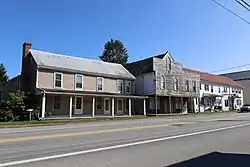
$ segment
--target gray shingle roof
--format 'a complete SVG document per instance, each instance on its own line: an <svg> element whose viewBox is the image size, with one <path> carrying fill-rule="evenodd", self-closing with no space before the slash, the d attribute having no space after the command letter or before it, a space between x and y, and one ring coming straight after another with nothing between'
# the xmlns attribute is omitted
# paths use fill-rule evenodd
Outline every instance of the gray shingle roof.
<svg viewBox="0 0 250 167"><path fill-rule="evenodd" d="M225 74L221 74L221 76L229 77L230 78L235 81L241 80L245 80L250 79L250 70L246 70L248 71L242 71L230 73Z"/></svg>
<svg viewBox="0 0 250 167"><path fill-rule="evenodd" d="M39 68L59 69L60 70L66 71L79 72L96 75L103 76L108 76L118 78L135 79L135 77L126 69L120 64L111 63L105 62L98 60L93 60L82 58L63 55L52 53L46 52L30 49L30 52L37 64Z"/></svg>

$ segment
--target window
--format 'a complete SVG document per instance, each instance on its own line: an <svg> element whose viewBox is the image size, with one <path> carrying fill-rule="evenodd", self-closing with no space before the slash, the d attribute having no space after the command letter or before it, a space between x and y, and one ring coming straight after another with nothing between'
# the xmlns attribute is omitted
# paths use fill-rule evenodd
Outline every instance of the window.
<svg viewBox="0 0 250 167"><path fill-rule="evenodd" d="M200 82L200 90L202 90L202 84Z"/></svg>
<svg viewBox="0 0 250 167"><path fill-rule="evenodd" d="M192 87L194 92L196 92L196 81L192 81Z"/></svg>
<svg viewBox="0 0 250 167"><path fill-rule="evenodd" d="M185 87L185 91L188 92L189 92L189 82L190 81L186 80Z"/></svg>
<svg viewBox="0 0 250 167"><path fill-rule="evenodd" d="M195 98L195 104L198 105L198 98Z"/></svg>
<svg viewBox="0 0 250 167"><path fill-rule="evenodd" d="M62 85L62 79L63 81L62 76L63 78L62 73L60 73L56 72L55 74L54 72L54 86L56 87L60 87L61 89Z"/></svg>
<svg viewBox="0 0 250 167"><path fill-rule="evenodd" d="M53 100L54 104L54 109L60 109L60 96L54 96Z"/></svg>
<svg viewBox="0 0 250 167"><path fill-rule="evenodd" d="M131 93L131 81L126 81L126 93Z"/></svg>
<svg viewBox="0 0 250 167"><path fill-rule="evenodd" d="M239 93L241 93L241 89L239 89Z"/></svg>
<svg viewBox="0 0 250 167"><path fill-rule="evenodd" d="M234 93L235 91L234 87L233 89L232 87L232 93ZM237 94L237 89L236 91Z"/></svg>
<svg viewBox="0 0 250 167"><path fill-rule="evenodd" d="M241 100L239 99L238 98L236 102L238 106L241 106Z"/></svg>
<svg viewBox="0 0 250 167"><path fill-rule="evenodd" d="M211 92L213 92L213 85L211 85Z"/></svg>
<svg viewBox="0 0 250 167"><path fill-rule="evenodd" d="M117 80L117 92L119 93L123 93L123 80Z"/></svg>
<svg viewBox="0 0 250 167"><path fill-rule="evenodd" d="M171 71L171 60L169 56L167 59L167 70Z"/></svg>
<svg viewBox="0 0 250 167"><path fill-rule="evenodd" d="M209 91L209 85L207 84L205 84L205 91Z"/></svg>
<svg viewBox="0 0 250 167"><path fill-rule="evenodd" d="M164 76L161 76L160 83L160 89L165 89L165 80Z"/></svg>
<svg viewBox="0 0 250 167"><path fill-rule="evenodd" d="M101 77L97 77L97 91L102 91L103 89L103 80L105 80Z"/></svg>
<svg viewBox="0 0 250 167"><path fill-rule="evenodd" d="M177 91L178 91L178 79L176 78L174 78L174 90Z"/></svg>
<svg viewBox="0 0 250 167"><path fill-rule="evenodd" d="M78 89L83 89L83 75L79 74L76 74L75 77L75 88Z"/></svg>
<svg viewBox="0 0 250 167"><path fill-rule="evenodd" d="M100 97L98 97L96 101L96 108L99 110L101 110L103 105L103 99Z"/></svg>
<svg viewBox="0 0 250 167"><path fill-rule="evenodd" d="M224 92L227 92L227 87L224 87Z"/></svg>
<svg viewBox="0 0 250 167"><path fill-rule="evenodd" d="M225 101L225 107L228 107L228 99L225 99L224 103Z"/></svg>
<svg viewBox="0 0 250 167"><path fill-rule="evenodd" d="M218 93L221 93L221 90L219 86L218 91Z"/></svg>

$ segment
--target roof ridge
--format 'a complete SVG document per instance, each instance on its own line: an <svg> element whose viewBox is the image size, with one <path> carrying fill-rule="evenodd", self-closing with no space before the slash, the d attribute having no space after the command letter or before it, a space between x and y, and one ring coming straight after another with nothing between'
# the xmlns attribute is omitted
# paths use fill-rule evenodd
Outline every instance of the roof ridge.
<svg viewBox="0 0 250 167"><path fill-rule="evenodd" d="M84 60L82 59L87 60L93 61L109 64L116 65L120 65L122 64L115 63L107 62L100 60L93 59L81 57L73 56L62 54L50 52L38 50L32 49L30 49L30 51L34 51L46 53L56 55L54 56L59 56L72 58L79 59Z"/></svg>

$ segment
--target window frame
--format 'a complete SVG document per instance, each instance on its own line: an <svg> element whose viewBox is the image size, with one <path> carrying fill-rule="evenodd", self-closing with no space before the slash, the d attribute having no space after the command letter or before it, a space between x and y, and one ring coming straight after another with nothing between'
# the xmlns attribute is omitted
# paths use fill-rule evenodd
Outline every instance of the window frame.
<svg viewBox="0 0 250 167"><path fill-rule="evenodd" d="M172 61L170 57L167 57L167 62L166 60L167 64L167 70L170 71L172 70Z"/></svg>
<svg viewBox="0 0 250 167"><path fill-rule="evenodd" d="M120 79L117 79L117 86L116 84L117 89L117 93L123 93L124 89L124 81ZM121 90L119 90L120 83L119 85L120 82L121 84Z"/></svg>
<svg viewBox="0 0 250 167"><path fill-rule="evenodd" d="M218 93L221 93L221 88L219 87L218 89Z"/></svg>
<svg viewBox="0 0 250 167"><path fill-rule="evenodd" d="M188 92L189 92L190 88L189 90L189 80L185 80L185 91Z"/></svg>
<svg viewBox="0 0 250 167"><path fill-rule="evenodd" d="M197 90L196 85L196 81L194 79L192 82L192 86L193 92L196 92L197 91L196 88Z"/></svg>
<svg viewBox="0 0 250 167"><path fill-rule="evenodd" d="M102 77L98 77L96 78L96 82L97 86L96 84L96 90L98 91L104 91L104 78ZM101 79L101 81L102 89L100 90L98 88L98 80Z"/></svg>
<svg viewBox="0 0 250 167"><path fill-rule="evenodd" d="M132 91L132 81L125 81L125 92L127 93L131 93ZM129 91L127 91L127 87L129 84Z"/></svg>
<svg viewBox="0 0 250 167"><path fill-rule="evenodd" d="M63 73L59 72L54 72L54 88L63 88ZM61 86L59 87L60 86L56 86L56 75L59 75L57 74L61 75L61 79L60 83L61 81Z"/></svg>
<svg viewBox="0 0 250 167"><path fill-rule="evenodd" d="M179 82L177 77L175 77L174 80L174 91L178 91L179 89Z"/></svg>
<svg viewBox="0 0 250 167"><path fill-rule="evenodd" d="M214 89L213 85L210 85L212 94L214 91L213 87Z"/></svg>
<svg viewBox="0 0 250 167"><path fill-rule="evenodd" d="M75 74L75 89L82 90L84 86L84 78L83 74ZM83 87L79 88L77 86L77 77L80 76L83 78L81 79L82 83L81 82L82 86Z"/></svg>
<svg viewBox="0 0 250 167"><path fill-rule="evenodd" d="M227 92L227 87L224 87L223 92L227 93L225 92Z"/></svg>
<svg viewBox="0 0 250 167"><path fill-rule="evenodd" d="M162 75L160 79L160 89L163 90L165 89L165 77Z"/></svg>

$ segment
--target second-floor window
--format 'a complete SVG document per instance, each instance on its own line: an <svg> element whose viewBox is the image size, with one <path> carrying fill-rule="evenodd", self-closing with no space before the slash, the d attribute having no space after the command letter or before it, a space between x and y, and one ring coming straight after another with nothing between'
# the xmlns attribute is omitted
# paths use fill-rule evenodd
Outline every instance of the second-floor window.
<svg viewBox="0 0 250 167"><path fill-rule="evenodd" d="M126 93L131 93L131 81L126 81Z"/></svg>
<svg viewBox="0 0 250 167"><path fill-rule="evenodd" d="M205 84L205 91L209 91L209 85L207 84Z"/></svg>
<svg viewBox="0 0 250 167"><path fill-rule="evenodd" d="M160 89L165 89L165 77L163 76L161 76L160 81Z"/></svg>
<svg viewBox="0 0 250 167"><path fill-rule="evenodd" d="M61 88L62 86L62 79L63 81L62 77L63 79L63 74L61 73L55 72L54 75L54 87L58 87Z"/></svg>
<svg viewBox="0 0 250 167"><path fill-rule="evenodd" d="M241 89L239 89L239 93L241 93Z"/></svg>
<svg viewBox="0 0 250 167"><path fill-rule="evenodd" d="M187 79L185 82L185 91L188 92L189 92L189 81Z"/></svg>
<svg viewBox="0 0 250 167"><path fill-rule="evenodd" d="M174 90L177 91L178 91L178 79L176 78L174 78Z"/></svg>
<svg viewBox="0 0 250 167"><path fill-rule="evenodd" d="M172 67L171 64L171 60L169 56L167 59L167 63L166 61L167 65L167 70L171 71Z"/></svg>
<svg viewBox="0 0 250 167"><path fill-rule="evenodd" d="M117 92L119 93L123 93L123 80L117 80Z"/></svg>
<svg viewBox="0 0 250 167"><path fill-rule="evenodd" d="M219 86L218 91L218 93L221 93L221 90Z"/></svg>
<svg viewBox="0 0 250 167"><path fill-rule="evenodd" d="M224 92L227 92L227 87L224 87Z"/></svg>
<svg viewBox="0 0 250 167"><path fill-rule="evenodd" d="M104 78L101 77L97 77L97 91L102 91L103 89Z"/></svg>
<svg viewBox="0 0 250 167"><path fill-rule="evenodd" d="M192 87L194 92L196 92L196 81L192 81Z"/></svg>
<svg viewBox="0 0 250 167"><path fill-rule="evenodd" d="M232 87L232 93L234 93L235 91L234 87L233 89ZM237 94L237 89L236 91Z"/></svg>
<svg viewBox="0 0 250 167"><path fill-rule="evenodd" d="M213 92L213 85L211 85L211 92Z"/></svg>
<svg viewBox="0 0 250 167"><path fill-rule="evenodd" d="M78 89L83 89L83 75L81 74L76 74L75 77L75 88Z"/></svg>

